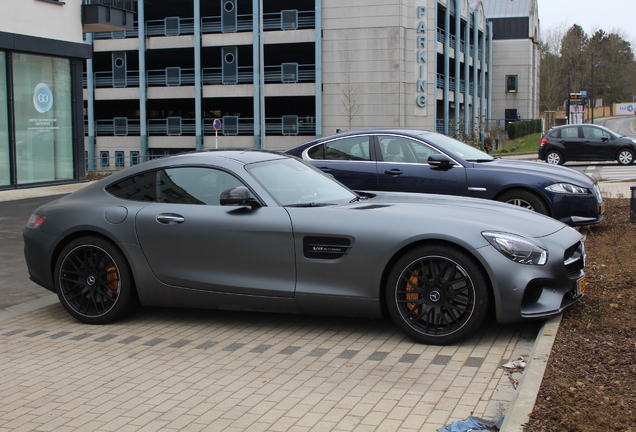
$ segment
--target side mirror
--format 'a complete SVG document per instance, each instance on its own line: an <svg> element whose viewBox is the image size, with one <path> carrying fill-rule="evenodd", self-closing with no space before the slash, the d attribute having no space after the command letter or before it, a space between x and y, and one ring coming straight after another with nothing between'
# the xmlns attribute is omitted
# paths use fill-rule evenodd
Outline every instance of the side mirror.
<svg viewBox="0 0 636 432"><path fill-rule="evenodd" d="M428 164L433 167L441 169L447 169L456 164L445 155L441 154L436 154L428 157Z"/></svg>
<svg viewBox="0 0 636 432"><path fill-rule="evenodd" d="M601 139L602 142L608 142L609 140L609 138L605 136L604 135Z"/></svg>
<svg viewBox="0 0 636 432"><path fill-rule="evenodd" d="M247 187L243 186L240 186L228 189L221 193L220 198L220 204L223 206L253 206L254 201L251 199L251 195Z"/></svg>

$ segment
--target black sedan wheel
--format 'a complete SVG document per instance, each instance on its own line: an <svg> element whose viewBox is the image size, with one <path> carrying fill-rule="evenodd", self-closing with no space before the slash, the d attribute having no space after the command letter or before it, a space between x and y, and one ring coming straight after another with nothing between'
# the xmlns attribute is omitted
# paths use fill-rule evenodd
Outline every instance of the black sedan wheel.
<svg viewBox="0 0 636 432"><path fill-rule="evenodd" d="M499 201L521 207L541 214L548 215L548 208L541 198L531 191L520 189L514 189L504 193L495 199Z"/></svg>
<svg viewBox="0 0 636 432"><path fill-rule="evenodd" d="M635 157L634 152L628 149L623 149L621 150L620 150L617 156L617 160L619 164L624 165L629 165L633 163Z"/></svg>
<svg viewBox="0 0 636 432"><path fill-rule="evenodd" d="M104 324L120 318L132 311L138 304L131 273L128 263L122 253L112 243L97 237L82 237L71 242L64 248L58 259L55 270L56 290L61 303L70 314L81 322L92 324Z"/></svg>
<svg viewBox="0 0 636 432"><path fill-rule="evenodd" d="M386 292L387 307L394 322L408 335L419 342L430 344L450 344L462 339L477 329L485 319L489 304L488 284L481 270L464 251L445 245L428 245L412 250L397 261L389 275Z"/></svg>
<svg viewBox="0 0 636 432"><path fill-rule="evenodd" d="M547 153L545 157L545 161L550 164L562 165L564 164L564 160L559 152L553 151L551 151Z"/></svg>

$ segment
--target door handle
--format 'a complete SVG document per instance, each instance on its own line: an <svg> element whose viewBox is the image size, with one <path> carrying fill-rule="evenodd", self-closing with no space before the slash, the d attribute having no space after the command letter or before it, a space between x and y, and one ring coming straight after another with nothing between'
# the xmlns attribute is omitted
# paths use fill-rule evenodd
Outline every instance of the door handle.
<svg viewBox="0 0 636 432"><path fill-rule="evenodd" d="M182 223L186 220L183 216L175 214L171 214L167 213L168 214L159 214L156 219L159 223L166 224L178 224Z"/></svg>
<svg viewBox="0 0 636 432"><path fill-rule="evenodd" d="M321 167L320 170L326 173L330 173L331 171L331 169L327 167Z"/></svg>
<svg viewBox="0 0 636 432"><path fill-rule="evenodd" d="M384 172L386 174L392 176L398 176L403 174L403 172L399 169L392 169Z"/></svg>

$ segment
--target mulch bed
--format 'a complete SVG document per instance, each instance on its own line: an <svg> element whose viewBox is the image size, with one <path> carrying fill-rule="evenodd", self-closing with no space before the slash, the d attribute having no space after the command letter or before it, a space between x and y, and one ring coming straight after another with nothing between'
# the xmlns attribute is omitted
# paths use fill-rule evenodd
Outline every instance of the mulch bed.
<svg viewBox="0 0 636 432"><path fill-rule="evenodd" d="M615 431L636 432L636 223L630 222L630 199L608 199L607 204L607 220L600 224L590 227L586 237L587 259L587 287L584 299L564 314L535 406L524 432L596 432Z"/></svg>

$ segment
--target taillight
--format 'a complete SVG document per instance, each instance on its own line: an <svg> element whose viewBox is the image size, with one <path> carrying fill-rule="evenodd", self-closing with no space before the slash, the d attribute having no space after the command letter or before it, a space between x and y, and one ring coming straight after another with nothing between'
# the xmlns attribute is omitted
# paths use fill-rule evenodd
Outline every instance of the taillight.
<svg viewBox="0 0 636 432"><path fill-rule="evenodd" d="M34 214L32 214L29 219L26 226L29 228L33 228L33 229L37 228L45 221L46 217Z"/></svg>
<svg viewBox="0 0 636 432"><path fill-rule="evenodd" d="M547 142L548 140L546 138L542 138L544 139L541 139L540 144L540 146L544 146Z"/></svg>

